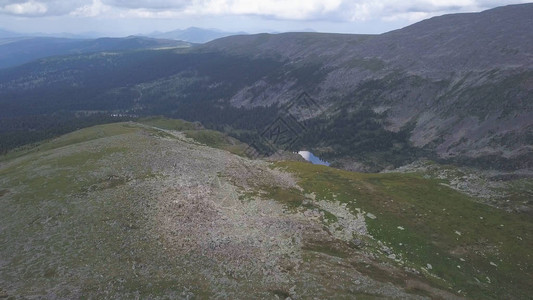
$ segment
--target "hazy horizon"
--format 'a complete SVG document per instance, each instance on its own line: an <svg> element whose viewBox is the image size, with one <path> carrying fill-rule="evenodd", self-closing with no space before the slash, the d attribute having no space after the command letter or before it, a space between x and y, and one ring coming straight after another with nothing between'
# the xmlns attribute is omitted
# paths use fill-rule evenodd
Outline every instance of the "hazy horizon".
<svg viewBox="0 0 533 300"><path fill-rule="evenodd" d="M453 13L477 12L505 5L527 3L532 1L476 0L412 0L399 3L391 0L372 1L368 0L289 1L269 0L250 3L242 0L168 1L156 1L138 0L134 1L114 0L1 0L0 4L0 29L23 34L114 36L125 36L158 32L165 32L192 27L220 30L226 32L244 32L248 33L273 32L308 31L340 33L378 34L401 28L431 17Z"/></svg>

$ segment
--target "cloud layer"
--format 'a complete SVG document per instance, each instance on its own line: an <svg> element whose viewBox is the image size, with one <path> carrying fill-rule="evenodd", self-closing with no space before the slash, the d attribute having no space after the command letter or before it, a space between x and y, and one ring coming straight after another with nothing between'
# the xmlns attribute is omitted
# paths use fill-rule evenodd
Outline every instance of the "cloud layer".
<svg viewBox="0 0 533 300"><path fill-rule="evenodd" d="M0 14L32 17L56 15L67 15L79 7L92 2L91 0L20 0L0 0Z"/></svg>
<svg viewBox="0 0 533 300"><path fill-rule="evenodd" d="M193 26L219 29L232 32L245 31L250 33L267 32L304 31L314 30L324 32L365 33L377 34L400 28L430 17L449 13L476 12L503 5L512 4L507 0L314 0L0 0L0 28L12 31L32 34L36 32L55 33L88 33L92 36L120 36L158 31L166 31ZM515 3L533 2L533 0L511 0Z"/></svg>
<svg viewBox="0 0 533 300"><path fill-rule="evenodd" d="M97 16L108 17L157 18L171 18L183 16L221 16L244 15L261 17L282 20L324 20L341 22L350 21L364 21L372 19L419 19L438 14L469 11L478 11L496 6L510 4L504 0L408 0L404 1L390 0L265 0L258 1L242 0L0 0L0 14L29 17L54 16L67 15L93 17Z"/></svg>

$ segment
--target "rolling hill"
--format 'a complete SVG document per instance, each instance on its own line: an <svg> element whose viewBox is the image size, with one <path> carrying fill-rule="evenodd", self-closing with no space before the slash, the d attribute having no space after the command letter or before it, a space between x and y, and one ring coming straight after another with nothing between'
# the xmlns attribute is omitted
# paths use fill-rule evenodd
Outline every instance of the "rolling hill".
<svg viewBox="0 0 533 300"><path fill-rule="evenodd" d="M138 121L101 125L80 130L0 158L0 296L4 298L228 298L358 298L461 299L526 299L531 293L533 222L527 215L511 213L479 203L477 198L452 189L446 179L433 177L429 172L374 174L356 173L295 161L266 161L243 157L248 146L219 132L204 129L197 124L176 120L150 118Z"/></svg>

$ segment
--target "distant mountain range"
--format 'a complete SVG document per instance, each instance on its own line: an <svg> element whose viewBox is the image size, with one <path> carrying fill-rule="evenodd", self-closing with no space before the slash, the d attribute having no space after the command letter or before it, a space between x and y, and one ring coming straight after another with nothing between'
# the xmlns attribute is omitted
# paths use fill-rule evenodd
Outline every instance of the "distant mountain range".
<svg viewBox="0 0 533 300"><path fill-rule="evenodd" d="M196 27L190 27L185 29L179 29L166 32L155 32L148 34L138 34L135 36L141 36L159 39L166 39L183 41L193 43L205 43L216 39L233 35L246 35L247 33L242 31L238 32L230 32L214 29L208 29ZM80 39L93 39L105 36L104 34L95 32L89 32L76 34L68 33L58 33L54 34L42 33L21 33L0 29L0 39L6 38L23 37L38 37L57 38ZM303 31L312 31L310 28Z"/></svg>
<svg viewBox="0 0 533 300"><path fill-rule="evenodd" d="M41 33L43 32L25 33L17 32L1 29L0 30L0 39L6 38L19 37L44 37L61 38L84 39L93 39L106 36L102 34L97 32L69 33Z"/></svg>
<svg viewBox="0 0 533 300"><path fill-rule="evenodd" d="M533 169L533 59L533 3L496 8L480 13L447 15L426 20L400 30L378 35L362 35L311 33L264 34L232 36L182 50L152 50L49 58L0 72L0 118L24 118L30 115L45 115L63 111L76 112L89 111L112 112L127 115L151 115L158 114L202 122L207 126L222 130L263 150L273 145L293 151L308 150L335 166L353 170L379 170L398 166L423 157L447 162L499 170ZM292 136L283 140L274 139L266 133L280 119L298 122L290 125Z"/></svg>
<svg viewBox="0 0 533 300"><path fill-rule="evenodd" d="M182 30L180 29L167 32L157 32L147 35L147 36L155 38L164 39L168 39L179 40L194 43L203 43L211 41L216 39L234 35L244 35L248 33L242 32L227 32L221 31L214 29L206 29L195 27L190 27Z"/></svg>
<svg viewBox="0 0 533 300"><path fill-rule="evenodd" d="M0 39L0 68L12 67L41 58L52 56L80 54L107 51L122 51L159 48L172 47L189 47L190 43L180 41L131 36L131 37L122 38L75 39L43 37L16 37Z"/></svg>
<svg viewBox="0 0 533 300"><path fill-rule="evenodd" d="M0 38L8 38L19 37L22 35L14 32L13 32L1 29L0 30Z"/></svg>
<svg viewBox="0 0 533 300"><path fill-rule="evenodd" d="M99 52L104 51L121 51L169 47L188 47L192 44L204 43L216 39L233 35L245 35L245 32L226 32L213 29L204 29L196 27L191 27L183 30L176 30L168 32L157 32L147 35L132 36L121 38L94 38L99 33L73 34L45 34L41 33L29 34L18 33L0 29L0 68L11 67L32 61L41 58L53 56Z"/></svg>

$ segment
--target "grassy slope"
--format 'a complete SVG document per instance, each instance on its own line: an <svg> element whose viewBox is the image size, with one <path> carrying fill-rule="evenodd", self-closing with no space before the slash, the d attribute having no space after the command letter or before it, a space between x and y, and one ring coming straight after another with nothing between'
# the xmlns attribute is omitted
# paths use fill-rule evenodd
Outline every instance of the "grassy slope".
<svg viewBox="0 0 533 300"><path fill-rule="evenodd" d="M306 193L315 193L318 199L334 199L346 203L355 212L357 208L375 215L375 219L367 217L366 221L370 235L392 249L397 256L397 263L420 270L436 285L445 288L452 287L455 292L472 298L527 298L533 291L531 284L533 260L531 252L533 248L533 222L527 216L512 214L475 202L467 196L442 185L436 180L429 180L414 174L361 174L298 162L283 162L278 165L297 174Z"/></svg>
<svg viewBox="0 0 533 300"><path fill-rule="evenodd" d="M138 125L127 123L119 123L88 128L61 137L24 152L15 152L3 159L5 164L0 170L0 199L2 204L0 233L0 282L17 282L18 290L27 290L26 296L43 295L52 288L60 297L70 298L88 294L103 296L112 291L131 296L140 291L142 296L172 295L175 290L188 290L183 277L190 277L191 286L202 286L202 279L194 277L194 272L185 275L172 273L178 266L159 252L160 237L150 233L153 226L146 217L149 206L141 189L133 189L127 182L155 176L145 169L128 170L135 167L116 165L122 155L136 150L136 145L143 146ZM357 208L375 215L377 219L365 218L371 237L362 251L371 251L381 260L420 271L434 286L473 298L527 298L533 290L530 286L533 261L529 250L533 248L533 224L527 217L507 213L475 202L470 198L443 185L438 181L411 174L359 174L306 163L281 162L277 165L296 174L304 191L262 187L268 191L267 197L283 201L293 209L304 207L305 194L315 193L317 199L337 200L346 203L354 213ZM222 134L206 130L195 131L193 124L172 120L155 119L144 123L167 129L184 130L189 137L198 138L198 142L221 148L233 146ZM355 266L372 278L402 285L397 276L367 266ZM346 256L342 249L328 245L312 245L308 253L319 252L338 257ZM127 138L130 144L122 146L104 143L109 138ZM388 246L397 257L397 261L386 257L378 240ZM78 295L66 287L88 278ZM325 211L325 223L337 222L337 216ZM116 176L113 170L127 170L133 177ZM111 275L112 280L99 280L99 274ZM105 137L97 148L88 147ZM137 249L127 254L124 249ZM150 134L165 133L154 130Z"/></svg>
<svg viewBox="0 0 533 300"><path fill-rule="evenodd" d="M98 297L109 297L117 293L127 298L140 296L146 298L165 295L175 298L183 291L188 291L181 274L173 274L170 270L183 269L161 251L161 238L152 230L153 226L147 216L150 208L149 195L127 182L148 180L154 176L148 169L132 165L121 165L124 153L137 151L137 144L145 147L138 124L118 123L88 128L54 139L24 153L14 153L18 158L8 160L0 172L1 227L0 242L0 289L24 291L20 296L26 297L43 296L47 298L78 298L84 295L92 295ZM192 275L188 275L194 287L202 284ZM130 143L117 147L122 138ZM130 173L131 177L116 174ZM188 290L198 294L202 291ZM115 137L119 142L112 142Z"/></svg>
<svg viewBox="0 0 533 300"><path fill-rule="evenodd" d="M241 142L218 131L204 129L201 125L177 119L172 119L156 117L154 118L149 118L141 119L140 123L162 129L167 130L182 131L188 137L193 139L199 143L218 149L222 149L241 156L245 156L246 145Z"/></svg>
<svg viewBox="0 0 533 300"><path fill-rule="evenodd" d="M122 134L134 131L131 127L125 126L116 126L112 124L110 125L99 125L91 127L88 129L79 130L68 134L63 135L57 138L39 143L27 145L19 148L7 153L6 155L0 156L0 162L7 161L19 157L30 154L54 149L78 143L85 142L101 138Z"/></svg>
<svg viewBox="0 0 533 300"><path fill-rule="evenodd" d="M40 144L34 147L11 152L0 160L0 296L36 297L72 299L90 295L97 298L121 296L127 298L186 298L192 294L204 298L212 294L210 285L202 272L212 272L218 268L209 260L189 259L185 256L173 257L164 249L166 241L153 218L156 201L151 194L161 175L152 172L149 158L143 157L153 151L157 151L160 139L175 139L169 132L131 122L102 125L83 129ZM142 123L172 130L183 130L188 137L199 138L190 142L191 148L198 144L207 144L213 147L232 150L243 146L220 133L196 128L194 124L178 120L152 119Z"/></svg>

